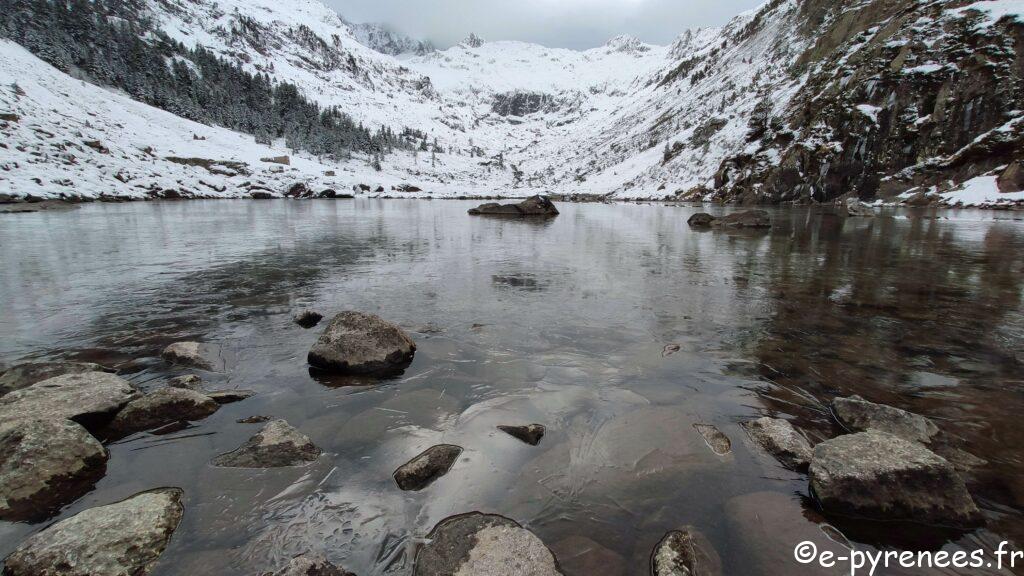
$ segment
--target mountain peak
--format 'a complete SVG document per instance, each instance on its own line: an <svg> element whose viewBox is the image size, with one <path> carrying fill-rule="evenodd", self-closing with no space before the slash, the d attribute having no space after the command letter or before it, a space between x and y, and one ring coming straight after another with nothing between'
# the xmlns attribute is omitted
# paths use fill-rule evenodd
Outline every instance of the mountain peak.
<svg viewBox="0 0 1024 576"><path fill-rule="evenodd" d="M626 35L619 35L608 41L605 46L612 52L619 52L636 54L650 51L651 47L634 36Z"/></svg>

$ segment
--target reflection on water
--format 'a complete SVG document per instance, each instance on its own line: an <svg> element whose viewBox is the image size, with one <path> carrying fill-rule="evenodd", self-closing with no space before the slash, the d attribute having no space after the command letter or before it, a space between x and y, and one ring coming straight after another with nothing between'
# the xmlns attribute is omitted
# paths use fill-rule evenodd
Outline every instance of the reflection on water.
<svg viewBox="0 0 1024 576"><path fill-rule="evenodd" d="M541 224L466 217L467 202L361 201L346 202L206 202L91 205L76 211L8 216L0 221L0 361L12 363L31 358L80 358L116 365L141 387L150 390L176 374L155 357L167 342L192 337L218 346L226 370L207 378L212 388L252 388L260 393L184 430L138 435L112 445L108 474L93 492L67 508L61 517L156 486L173 485L186 489L186 516L156 574L249 574L269 569L297 552L320 551L359 574L408 574L417 542L448 515L475 510L504 514L530 527L555 551L566 574L622 576L647 573L650 552L667 531L692 524L714 544L728 574L799 574L791 548L805 539L841 552L845 546L989 549L1003 539L1024 543L1024 429L1016 423L1024 401L1024 316L1022 310L1024 224L1003 213L892 214L873 219L844 219L800 209L776 209L771 232L692 232L685 223L695 209L663 206L564 205L561 217ZM956 440L957 447L989 461L970 475L970 488L989 519L988 527L968 534L935 534L917 527L857 523L820 516L808 499L806 477L783 469L750 446L738 422L764 413L792 418L817 439L836 434L826 407L832 397L854 394L928 415ZM407 328L420 349L405 373L381 381L318 379L306 369L305 354L320 332L293 325L292 313L310 306L328 315L346 309L374 312ZM258 471L211 468L208 460L239 445L259 427L236 421L256 414L285 418L313 439L327 454L308 468ZM460 444L466 450L450 474L420 493L400 492L390 477L394 469L432 444ZM496 430L496 425L534 423L547 426L546 438L534 448ZM0 523L0 556L43 526ZM731 441L731 451L716 455L700 433L717 428Z"/></svg>

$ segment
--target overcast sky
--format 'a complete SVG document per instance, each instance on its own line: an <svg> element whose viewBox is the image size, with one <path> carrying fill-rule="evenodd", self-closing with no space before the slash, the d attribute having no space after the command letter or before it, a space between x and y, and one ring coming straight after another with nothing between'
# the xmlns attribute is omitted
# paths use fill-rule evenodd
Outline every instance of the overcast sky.
<svg viewBox="0 0 1024 576"><path fill-rule="evenodd" d="M382 23L416 38L431 40L440 47L447 47L460 41L472 31L487 40L520 40L534 42L549 46L582 49L602 45L610 38L620 34L633 35L649 43L667 44L687 28L722 25L737 14L761 4L763 0L325 0L349 21Z"/></svg>

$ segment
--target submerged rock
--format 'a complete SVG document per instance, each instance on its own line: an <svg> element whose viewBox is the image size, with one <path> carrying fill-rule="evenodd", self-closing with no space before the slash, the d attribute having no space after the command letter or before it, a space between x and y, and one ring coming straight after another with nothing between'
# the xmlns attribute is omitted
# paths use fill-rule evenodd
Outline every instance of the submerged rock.
<svg viewBox="0 0 1024 576"><path fill-rule="evenodd" d="M980 524L980 514L963 481L950 463L919 444L882 432L871 431L836 438L817 445L814 450L810 467L810 487L823 508L827 512L885 520L907 520L930 524L969 527Z"/></svg>
<svg viewBox="0 0 1024 576"><path fill-rule="evenodd" d="M425 488L441 477L448 473L463 451L462 447L451 445L438 445L430 448L403 465L394 472L394 478L401 489L407 491L418 491Z"/></svg>
<svg viewBox="0 0 1024 576"><path fill-rule="evenodd" d="M182 490L174 488L165 488L142 493L115 504L87 509L32 536L5 559L4 576L145 576L151 571L165 549L183 514Z"/></svg>
<svg viewBox="0 0 1024 576"><path fill-rule="evenodd" d="M872 430L888 433L907 440L928 443L939 433L938 427L928 418L890 406L869 402L858 396L853 396L848 398L837 398L832 403L832 410L841 425L853 432L861 432Z"/></svg>
<svg viewBox="0 0 1024 576"><path fill-rule="evenodd" d="M87 493L103 475L108 457L106 449L80 425L69 420L14 420L0 425L0 519L8 521L36 521L43 520L55 513L62 507Z"/></svg>
<svg viewBox="0 0 1024 576"><path fill-rule="evenodd" d="M875 217L875 210L869 205L856 198L849 198L842 204L841 208L843 215L851 217Z"/></svg>
<svg viewBox="0 0 1024 576"><path fill-rule="evenodd" d="M546 429L543 425L537 424L529 424L531 425L518 426L498 425L498 429L532 446L537 446L545 434Z"/></svg>
<svg viewBox="0 0 1024 576"><path fill-rule="evenodd" d="M715 454L722 456L731 453L731 441L716 427L712 425L698 423L693 425L694 429L698 431Z"/></svg>
<svg viewBox="0 0 1024 576"><path fill-rule="evenodd" d="M768 212L761 210L748 210L750 211L735 212L722 217L716 217L706 213L699 213L694 215L687 221L691 227L698 228L725 227L732 228L770 228L772 224Z"/></svg>
<svg viewBox="0 0 1024 576"><path fill-rule="evenodd" d="M168 387L197 391L201 391L203 388L203 380L198 375L185 375L173 378L168 381Z"/></svg>
<svg viewBox="0 0 1024 576"><path fill-rule="evenodd" d="M689 527L682 530L669 532L657 546L652 556L652 571L655 576L721 576L721 561L708 540L702 534Z"/></svg>
<svg viewBox="0 0 1024 576"><path fill-rule="evenodd" d="M307 356L309 364L315 368L333 372L355 374L368 374L404 368L413 358L417 345L397 326L371 314L349 311L334 317Z"/></svg>
<svg viewBox="0 0 1024 576"><path fill-rule="evenodd" d="M214 370L214 363L203 355L201 349L201 345L196 342L178 342L170 345L165 348L161 354L163 359L172 364L191 367L209 371Z"/></svg>
<svg viewBox="0 0 1024 576"><path fill-rule="evenodd" d="M141 431L149 430L175 422L201 420L216 412L220 405L209 397L197 391L179 388L163 388L132 401L115 416L109 427L111 437L122 437Z"/></svg>
<svg viewBox="0 0 1024 576"><path fill-rule="evenodd" d="M499 216L510 217L553 217L559 215L559 212L549 198L542 196L535 196L516 204L509 204L503 205L495 203L484 204L468 211L469 215Z"/></svg>
<svg viewBox="0 0 1024 576"><path fill-rule="evenodd" d="M236 423L241 424L257 424L266 423L272 420L273 418L266 416L252 416L243 418L236 420Z"/></svg>
<svg viewBox="0 0 1024 576"><path fill-rule="evenodd" d="M309 438L291 426L286 421L278 419L270 422L257 434L236 450L218 457L213 462L214 466L223 467L248 468L268 468L298 466L316 461L322 452Z"/></svg>
<svg viewBox="0 0 1024 576"><path fill-rule="evenodd" d="M49 379L8 394L0 399L0 422L24 418L61 420L66 419L74 420L91 430L105 423L110 417L136 397L138 393L129 382L115 375L102 372L91 372L79 374L70 374Z"/></svg>
<svg viewBox="0 0 1024 576"><path fill-rule="evenodd" d="M752 440L770 453L786 467L800 471L806 470L810 463L812 452L812 447L805 437L800 434L787 420L764 417L756 420L745 422L742 425Z"/></svg>
<svg viewBox="0 0 1024 576"><path fill-rule="evenodd" d="M293 319L295 323L302 327L307 329L315 327L323 319L323 315L318 312L311 310L303 310L295 315Z"/></svg>
<svg viewBox="0 0 1024 576"><path fill-rule="evenodd" d="M218 404L222 405L234 403L243 401L256 395L256 392L251 390L237 389L239 390L229 390L213 391L205 394L211 399Z"/></svg>
<svg viewBox="0 0 1024 576"><path fill-rule="evenodd" d="M413 572L414 576L504 576L508 575L525 576L561 576L554 556L538 537L514 521L504 517L475 512L446 519L439 523L427 537L427 543L420 548L416 555Z"/></svg>
<svg viewBox="0 0 1024 576"><path fill-rule="evenodd" d="M271 576L355 576L354 574L337 567L321 555L313 554L303 554L292 559L287 566L276 572Z"/></svg>
<svg viewBox="0 0 1024 576"><path fill-rule="evenodd" d="M76 374L94 372L113 372L99 364L76 362L32 362L14 366L6 370L0 377L0 397L10 392L22 389L47 379L68 374Z"/></svg>

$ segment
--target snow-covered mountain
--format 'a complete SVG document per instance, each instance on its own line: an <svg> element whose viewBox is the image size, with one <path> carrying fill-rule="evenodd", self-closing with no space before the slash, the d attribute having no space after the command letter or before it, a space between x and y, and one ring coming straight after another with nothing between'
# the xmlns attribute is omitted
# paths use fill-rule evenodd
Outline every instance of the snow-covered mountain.
<svg viewBox="0 0 1024 576"><path fill-rule="evenodd" d="M653 46L625 36L585 52L518 42L486 42L475 36L443 52L414 48L414 42L376 27L353 25L316 0L144 0L148 16L170 37L188 47L203 46L245 70L298 86L304 95L327 107L337 107L368 127L412 128L426 136L416 151L388 153L376 170L373 157L309 158L310 171L290 170L287 177L321 187L379 186L423 189L409 194L521 196L534 193L592 194L623 198L717 198L747 202L825 200L852 193L868 198L895 198L946 192L961 182L1010 172L1024 157L1024 101L1020 64L1024 50L1024 9L1011 0L772 0L717 29L684 31L671 46ZM64 119L28 105L24 99L0 102L33 126L52 132ZM112 181L115 164L106 161L78 190L92 195L102 181L127 196L138 189ZM16 62L0 69L0 83L33 82L36 69L19 53ZM32 195L57 196L64 190L40 184ZM88 121L88 109L64 109L61 114ZM64 91L76 92L82 84L68 77ZM1016 199L989 188L989 200ZM0 173L0 179L12 179L21 167ZM330 183L322 183L324 171L337 174ZM9 165L10 153L0 148L0 160Z"/></svg>
<svg viewBox="0 0 1024 576"><path fill-rule="evenodd" d="M417 40L393 30L383 24L367 23L353 24L349 24L355 38L364 45L378 52L392 56L415 55L421 56L435 51L436 49L431 42L423 40Z"/></svg>

